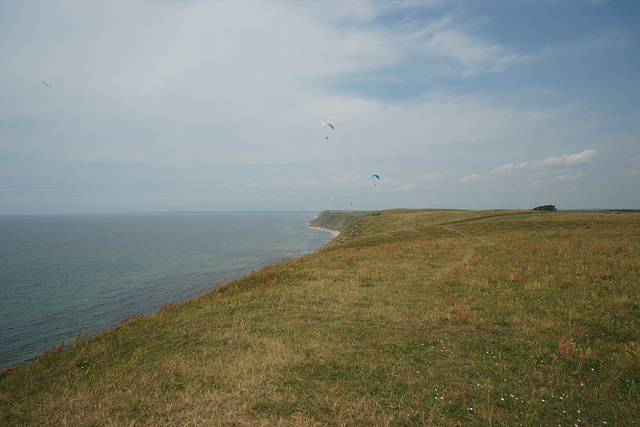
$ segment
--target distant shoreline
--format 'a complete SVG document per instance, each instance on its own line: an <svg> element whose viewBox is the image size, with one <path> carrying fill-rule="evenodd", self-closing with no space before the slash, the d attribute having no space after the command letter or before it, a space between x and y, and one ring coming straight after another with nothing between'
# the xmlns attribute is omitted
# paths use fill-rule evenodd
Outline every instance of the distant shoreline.
<svg viewBox="0 0 640 427"><path fill-rule="evenodd" d="M326 232L330 235L332 239L336 238L340 233L338 230L334 230L318 227L307 224L307 228L315 229L320 230Z"/></svg>

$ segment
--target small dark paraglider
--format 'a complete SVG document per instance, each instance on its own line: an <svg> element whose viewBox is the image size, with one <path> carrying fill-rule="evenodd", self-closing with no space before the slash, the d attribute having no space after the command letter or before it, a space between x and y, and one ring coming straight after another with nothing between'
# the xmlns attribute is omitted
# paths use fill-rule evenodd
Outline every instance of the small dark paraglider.
<svg viewBox="0 0 640 427"><path fill-rule="evenodd" d="M52 88L52 85L51 85L46 82L42 80L40 81L46 86L50 88Z"/></svg>

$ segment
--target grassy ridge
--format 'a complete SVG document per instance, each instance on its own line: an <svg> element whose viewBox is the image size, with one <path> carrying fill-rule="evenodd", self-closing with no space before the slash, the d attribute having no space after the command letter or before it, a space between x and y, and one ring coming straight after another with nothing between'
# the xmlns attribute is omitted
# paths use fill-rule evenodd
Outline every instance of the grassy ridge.
<svg viewBox="0 0 640 427"><path fill-rule="evenodd" d="M112 331L74 343L70 349L45 355L38 362L0 376L1 424L79 425L127 424L352 425L478 424L515 425L631 424L640 412L640 213L393 210L365 215L344 229L340 236L311 256L272 265L186 303L167 306L155 315L133 320Z"/></svg>
<svg viewBox="0 0 640 427"><path fill-rule="evenodd" d="M310 222L310 225L316 227L332 230L341 231L349 225L363 216L369 214L369 212L363 211L324 211L319 214L317 218Z"/></svg>

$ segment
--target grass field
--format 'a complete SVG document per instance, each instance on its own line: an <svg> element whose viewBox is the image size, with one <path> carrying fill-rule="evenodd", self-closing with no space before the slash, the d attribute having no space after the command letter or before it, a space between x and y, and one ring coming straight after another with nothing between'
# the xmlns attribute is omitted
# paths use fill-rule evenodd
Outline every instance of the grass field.
<svg viewBox="0 0 640 427"><path fill-rule="evenodd" d="M346 227L336 239L313 255L269 266L185 303L168 305L154 315L125 321L121 326L48 353L30 365L0 374L0 423L6 425L390 425L628 425L640 420L640 213L423 210L392 210L367 214ZM340 220L334 211L314 224L326 228Z"/></svg>

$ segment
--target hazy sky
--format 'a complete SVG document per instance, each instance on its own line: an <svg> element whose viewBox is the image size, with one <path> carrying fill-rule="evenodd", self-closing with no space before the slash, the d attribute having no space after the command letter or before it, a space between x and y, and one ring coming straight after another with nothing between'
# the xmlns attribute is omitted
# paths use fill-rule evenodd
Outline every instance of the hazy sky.
<svg viewBox="0 0 640 427"><path fill-rule="evenodd" d="M33 1L0 1L0 213L59 213L228 210L294 210L416 208L525 209L553 203L559 208L640 208L640 1L636 0L253 0L207 1L187 0ZM333 122L335 131L320 124Z"/></svg>

